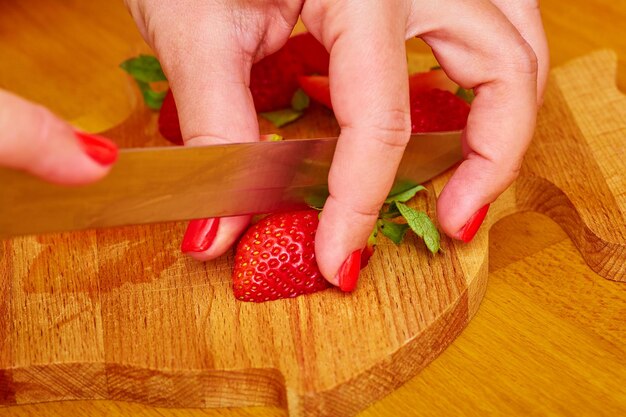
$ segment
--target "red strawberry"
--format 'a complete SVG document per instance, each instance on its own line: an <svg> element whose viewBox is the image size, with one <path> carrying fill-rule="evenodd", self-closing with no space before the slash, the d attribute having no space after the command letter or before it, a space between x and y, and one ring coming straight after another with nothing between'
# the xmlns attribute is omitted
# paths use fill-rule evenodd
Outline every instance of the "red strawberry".
<svg viewBox="0 0 626 417"><path fill-rule="evenodd" d="M310 209L285 213L272 214L247 230L237 245L233 275L234 296L238 299L244 301L260 302L293 297L326 289L331 286L324 278L316 265L314 246L315 235L319 221L317 210Z"/></svg>
<svg viewBox="0 0 626 417"><path fill-rule="evenodd" d="M292 96L298 88L298 82L297 77L304 74L304 66L299 56L294 53L290 48L281 48L280 50L264 58L253 65L251 70L250 87L255 106L257 112L268 112L291 107Z"/></svg>
<svg viewBox="0 0 626 417"><path fill-rule="evenodd" d="M469 105L460 98L448 91L444 91L437 89L421 92L411 95L411 111L412 133L425 132L448 131L463 129L466 124L470 109Z"/></svg>
<svg viewBox="0 0 626 417"><path fill-rule="evenodd" d="M409 76L409 90L411 95L434 89L438 89L455 93L459 87L454 82L449 79L443 70L439 69L434 69L432 70L413 74Z"/></svg>
<svg viewBox="0 0 626 417"><path fill-rule="evenodd" d="M169 141L177 145L183 145L183 140L178 117L175 101L171 90L169 90L164 98L162 106L160 110L158 121L158 128L160 133Z"/></svg>
<svg viewBox="0 0 626 417"><path fill-rule="evenodd" d="M300 86L305 93L312 99L317 102L322 104L332 110L332 105L330 93L329 80L328 76L300 76L298 79Z"/></svg>
<svg viewBox="0 0 626 417"><path fill-rule="evenodd" d="M311 34L306 32L289 38L285 47L291 49L293 53L299 56L302 61L304 68L304 73L309 75L311 74L328 75L329 71L329 64L330 56L323 45Z"/></svg>

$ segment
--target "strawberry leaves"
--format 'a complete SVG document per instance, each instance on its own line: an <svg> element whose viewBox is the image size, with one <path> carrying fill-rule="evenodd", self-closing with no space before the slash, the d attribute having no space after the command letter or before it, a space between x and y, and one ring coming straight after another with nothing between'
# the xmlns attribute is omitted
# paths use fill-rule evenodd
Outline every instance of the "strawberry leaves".
<svg viewBox="0 0 626 417"><path fill-rule="evenodd" d="M388 238L397 245L401 244L406 234L410 230L423 240L431 253L437 253L440 248L440 235L435 224L425 212L417 210L405 204L416 196L420 191L429 191L422 185L411 182L399 182L393 187L385 201L385 205L379 213L379 217L369 238L367 247L372 251L377 242L377 236L379 232ZM327 188L323 188L311 193L304 199L310 207L320 211L323 207L329 194ZM403 219L405 223L394 220L399 218Z"/></svg>
<svg viewBox="0 0 626 417"><path fill-rule="evenodd" d="M390 204L395 201L404 203L408 201L414 197L417 193L427 189L421 185L416 185L403 191L398 192L389 196L385 201L386 204ZM392 188L392 194L394 191Z"/></svg>
<svg viewBox="0 0 626 417"><path fill-rule="evenodd" d="M423 239L428 249L433 253L437 253L440 248L440 235L435 225L426 213L421 211L416 210L400 202L396 202L396 206L402 216L406 220L408 225L415 234Z"/></svg>
<svg viewBox="0 0 626 417"><path fill-rule="evenodd" d="M268 112L259 113L260 116L271 122L275 126L279 128L293 122L303 116L305 110L309 107L310 99L302 89L298 89L294 94L291 101L291 107L289 108Z"/></svg>
<svg viewBox="0 0 626 417"><path fill-rule="evenodd" d="M386 220L378 220L378 228L382 234L391 240L397 245L401 243L406 233L410 229L409 225L405 224L397 223Z"/></svg>
<svg viewBox="0 0 626 417"><path fill-rule="evenodd" d="M136 82L141 92L146 104L150 109L159 110L168 91L157 91L152 87L151 83L167 81L160 64L156 57L148 55L140 55L137 57L128 59L120 64L120 67L130 75Z"/></svg>
<svg viewBox="0 0 626 417"><path fill-rule="evenodd" d="M377 223L377 226L384 235L397 244L401 243L406 233L410 228L417 236L423 239L427 247L433 254L438 252L440 248L440 236L436 226L430 218L425 212L417 210L404 204L413 198L419 191L428 191L423 185L407 184L403 184L405 191L398 191L399 186L394 188L385 202L388 206L386 210L381 210L380 219ZM407 223L401 223L393 222L388 219L402 217Z"/></svg>
<svg viewBox="0 0 626 417"><path fill-rule="evenodd" d="M260 113L262 117L269 121L277 127L281 127L286 125L298 119L302 116L302 112L297 111L290 108L286 109L278 110L277 111Z"/></svg>

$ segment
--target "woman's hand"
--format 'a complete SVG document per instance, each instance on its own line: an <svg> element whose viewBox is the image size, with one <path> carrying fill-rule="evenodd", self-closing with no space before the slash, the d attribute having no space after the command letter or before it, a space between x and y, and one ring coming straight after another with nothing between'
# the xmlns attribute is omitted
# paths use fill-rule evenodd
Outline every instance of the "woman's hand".
<svg viewBox="0 0 626 417"><path fill-rule="evenodd" d="M0 166L23 170L54 183L73 185L92 182L104 177L117 158L117 147L107 139L77 131L71 126L57 117L44 107L34 104L14 95L0 90Z"/></svg>
<svg viewBox="0 0 626 417"><path fill-rule="evenodd" d="M547 47L536 0L507 1L503 0L393 0L294 0L260 1L192 0L171 3L154 0L126 0L143 36L159 55L177 102L183 136L189 146L255 140L259 133L249 86L250 65L284 45L300 13L307 28L331 52L330 78L333 107L342 131L329 177L330 196L324 208L316 239L317 260L321 271L329 281L344 288L354 288L357 276L339 276L338 271L356 269L340 267L348 260L356 261L375 223L377 214L390 188L410 134L410 122L405 40L417 36L429 44L447 75L464 88L474 88L476 94L463 138L465 158L438 199L438 216L441 228L450 236L467 242L473 238L488 207L515 179L534 130L537 109L543 93L548 69ZM248 224L249 216L191 222L184 239L183 250L200 260L212 259L224 253Z"/></svg>

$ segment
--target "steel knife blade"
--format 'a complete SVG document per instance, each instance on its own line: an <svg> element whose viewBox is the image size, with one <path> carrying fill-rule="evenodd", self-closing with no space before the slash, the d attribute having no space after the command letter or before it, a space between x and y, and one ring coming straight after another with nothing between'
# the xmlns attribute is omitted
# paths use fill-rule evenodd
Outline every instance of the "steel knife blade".
<svg viewBox="0 0 626 417"><path fill-rule="evenodd" d="M67 231L127 225L273 212L300 206L311 199L327 192L327 177L338 138L322 138L220 145L203 147L172 147L129 149L121 150L118 160L107 177L93 184L82 186L66 186L50 184L21 171L0 167L0 237ZM412 135L396 175L396 184L422 183L442 173L461 159L460 131Z"/></svg>

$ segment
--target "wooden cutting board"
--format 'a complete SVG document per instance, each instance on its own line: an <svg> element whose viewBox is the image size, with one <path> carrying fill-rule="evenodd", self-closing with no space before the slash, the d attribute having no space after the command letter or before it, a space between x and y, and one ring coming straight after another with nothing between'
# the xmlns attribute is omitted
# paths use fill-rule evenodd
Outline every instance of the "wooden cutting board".
<svg viewBox="0 0 626 417"><path fill-rule="evenodd" d="M536 136L517 181L492 207L484 228L469 246L443 239L444 254L432 257L416 239L400 247L384 243L361 277L358 290L350 296L333 290L305 297L256 305L234 301L230 287L231 254L206 264L198 264L180 255L178 248L185 224L179 223L22 238L0 243L0 292L8 295L0 300L0 405L56 400L106 398L177 407L215 407L275 404L289 409L290 415L352 415L415 375L459 335L478 308L487 283L488 228L507 214L527 210L542 212L557 221L571 237L592 269L609 279L626 282L626 98L615 88L616 58L611 52L602 51L582 58L554 71L539 119ZM155 116L140 108L126 123L106 133L124 146L163 145L155 130ZM287 138L337 134L337 126L323 109L318 109L282 132ZM448 179L449 173L429 183L430 198L415 203L434 214L434 199Z"/></svg>

